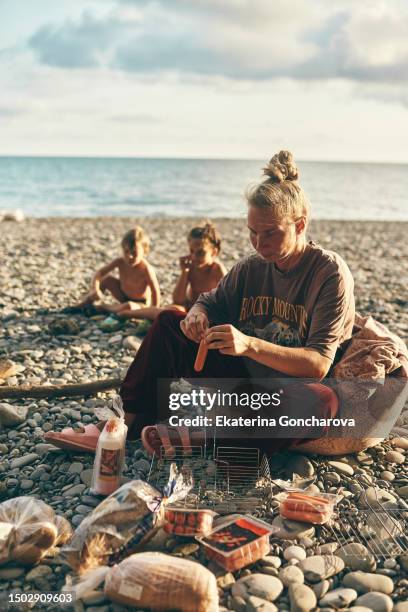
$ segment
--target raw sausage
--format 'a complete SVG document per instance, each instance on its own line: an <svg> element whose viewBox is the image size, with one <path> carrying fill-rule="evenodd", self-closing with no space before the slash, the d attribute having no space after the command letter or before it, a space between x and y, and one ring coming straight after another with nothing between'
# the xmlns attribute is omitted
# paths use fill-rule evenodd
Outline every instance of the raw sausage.
<svg viewBox="0 0 408 612"><path fill-rule="evenodd" d="M207 355L208 349L208 345L203 338L200 342L200 343L196 358L194 365L194 371L199 372L203 369Z"/></svg>

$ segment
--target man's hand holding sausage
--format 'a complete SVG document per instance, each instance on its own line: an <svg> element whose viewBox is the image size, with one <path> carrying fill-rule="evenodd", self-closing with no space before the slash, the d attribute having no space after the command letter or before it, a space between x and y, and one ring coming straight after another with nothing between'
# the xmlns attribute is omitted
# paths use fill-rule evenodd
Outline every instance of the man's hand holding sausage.
<svg viewBox="0 0 408 612"><path fill-rule="evenodd" d="M246 355L250 348L251 338L241 332L231 324L224 324L211 327L205 332L204 337L207 343L209 349L217 349L222 354L234 356L242 356Z"/></svg>
<svg viewBox="0 0 408 612"><path fill-rule="evenodd" d="M193 307L187 314L185 318L180 322L181 329L187 338L196 342L200 342L209 326L208 318L206 314L203 310Z"/></svg>

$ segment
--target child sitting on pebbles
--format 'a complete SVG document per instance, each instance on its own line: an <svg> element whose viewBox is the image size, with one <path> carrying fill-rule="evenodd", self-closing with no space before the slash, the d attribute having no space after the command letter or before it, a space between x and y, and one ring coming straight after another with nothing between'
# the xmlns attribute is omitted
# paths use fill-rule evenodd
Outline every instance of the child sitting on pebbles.
<svg viewBox="0 0 408 612"><path fill-rule="evenodd" d="M133 312L148 304L158 308L160 301L160 289L154 269L146 260L149 248L149 238L141 227L137 226L127 232L123 237L121 243L123 254L106 265L97 270L91 281L91 290L77 306L65 309L65 313L86 312L89 306L100 300L99 305L90 308L95 312L107 312L114 313L120 316L123 312ZM104 301L104 294L107 290L119 303L109 304ZM110 274L116 268L119 272L119 279Z"/></svg>
<svg viewBox="0 0 408 612"><path fill-rule="evenodd" d="M188 234L187 239L189 250L189 254L179 258L180 274L172 295L174 304L162 307L158 307L153 304L151 307L134 309L123 307L115 311L118 316L125 318L133 318L154 320L164 309L174 309L186 313L196 301L201 293L211 291L226 274L226 269L216 258L221 248L221 237L213 224L207 221L205 224L192 228Z"/></svg>

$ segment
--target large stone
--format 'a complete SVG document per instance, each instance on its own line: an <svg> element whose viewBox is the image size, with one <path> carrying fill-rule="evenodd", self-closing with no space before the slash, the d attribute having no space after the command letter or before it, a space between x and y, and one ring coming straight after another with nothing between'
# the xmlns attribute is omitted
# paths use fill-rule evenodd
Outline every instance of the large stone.
<svg viewBox="0 0 408 612"><path fill-rule="evenodd" d="M338 461L328 461L328 464L337 472L344 475L349 476L353 476L354 474L354 469L349 465L345 463Z"/></svg>
<svg viewBox="0 0 408 612"><path fill-rule="evenodd" d="M316 596L311 588L303 584L292 583L289 587L289 595L291 608L291 612L309 612L315 608L317 604Z"/></svg>
<svg viewBox="0 0 408 612"><path fill-rule="evenodd" d="M348 607L350 603L357 599L358 595L354 589L344 588L337 588L332 591L328 592L319 602L319 607L323 607L325 606L335 608L335 609Z"/></svg>
<svg viewBox="0 0 408 612"><path fill-rule="evenodd" d="M302 570L307 581L312 582L319 582L330 577L335 575L344 569L345 565L343 560L341 558L334 555L313 555L300 562L299 565L300 569Z"/></svg>
<svg viewBox="0 0 408 612"><path fill-rule="evenodd" d="M343 559L346 567L352 570L359 570L367 572L373 572L376 568L376 561L374 557L363 544L357 543L349 543L336 550L336 555Z"/></svg>
<svg viewBox="0 0 408 612"><path fill-rule="evenodd" d="M406 602L400 602L396 604L393 608L393 612L408 612L408 601L404 601Z"/></svg>
<svg viewBox="0 0 408 612"><path fill-rule="evenodd" d="M394 447L403 449L404 450L408 450L408 438L397 437L397 438L392 439L391 442Z"/></svg>
<svg viewBox="0 0 408 612"><path fill-rule="evenodd" d="M316 583L312 584L311 587L315 594L317 598L318 599L322 598L329 590L331 586L331 581L329 580L323 580L323 581Z"/></svg>
<svg viewBox="0 0 408 612"><path fill-rule="evenodd" d="M131 350L137 352L142 342L143 341L139 338L131 335L126 337L123 340L123 345L125 349Z"/></svg>
<svg viewBox="0 0 408 612"><path fill-rule="evenodd" d="M391 578L380 574L370 573L366 573L362 571L352 571L343 578L343 585L353 589L360 593L367 593L371 591L376 591L387 594L391 594L394 588L394 584Z"/></svg>
<svg viewBox="0 0 408 612"><path fill-rule="evenodd" d="M268 601L275 601L281 593L283 589L283 584L278 578L271 576L258 573L254 573L238 580L232 587L231 592L233 596L243 597L246 601L252 595Z"/></svg>
<svg viewBox="0 0 408 612"><path fill-rule="evenodd" d="M84 467L82 463L80 462L73 462L70 466L68 470L68 473L71 474L79 474L83 471Z"/></svg>
<svg viewBox="0 0 408 612"><path fill-rule="evenodd" d="M278 576L281 581L286 588L292 583L304 584L304 577L303 573L300 568L295 565L288 565L280 570Z"/></svg>
<svg viewBox="0 0 408 612"><path fill-rule="evenodd" d="M28 412L28 406L19 406L8 404L10 403L2 402L0 404L0 425L6 427L10 427L19 425L23 423L26 419Z"/></svg>
<svg viewBox="0 0 408 612"><path fill-rule="evenodd" d="M88 487L90 487L92 482L93 470L94 469L86 469L81 472L80 477L81 481Z"/></svg>
<svg viewBox="0 0 408 612"><path fill-rule="evenodd" d="M60 449L59 449L55 446L51 444L45 443L37 443L34 448L36 453L43 455L49 452L60 452Z"/></svg>
<svg viewBox="0 0 408 612"><path fill-rule="evenodd" d="M245 608L245 612L278 612L278 608L271 602L267 601L264 599L254 596L250 596L247 601Z"/></svg>
<svg viewBox="0 0 408 612"><path fill-rule="evenodd" d="M27 466L39 459L39 455L35 453L29 453L29 454L18 457L12 460L10 466L11 469L20 468Z"/></svg>
<svg viewBox="0 0 408 612"><path fill-rule="evenodd" d="M67 490L64 491L63 494L64 497L69 497L80 496L86 488L86 484L77 484L79 485L75 485Z"/></svg>
<svg viewBox="0 0 408 612"><path fill-rule="evenodd" d="M405 461L405 456L401 453L397 451L393 450L395 451L389 451L385 454L384 458L386 462L397 464L403 464Z"/></svg>
<svg viewBox="0 0 408 612"><path fill-rule="evenodd" d="M405 499L408 498L408 485L404 485L398 489L398 493L401 497Z"/></svg>
<svg viewBox="0 0 408 612"><path fill-rule="evenodd" d="M258 562L262 565L269 566L270 566L276 569L280 568L282 564L280 557L271 555L267 555Z"/></svg>
<svg viewBox="0 0 408 612"><path fill-rule="evenodd" d="M306 552L302 547L293 545L286 548L284 552L284 558L287 560L295 559L299 561L304 560L306 557Z"/></svg>
<svg viewBox="0 0 408 612"><path fill-rule="evenodd" d="M329 484L332 485L336 485L340 484L341 480L341 479L340 475L336 472L330 471L323 474L323 480Z"/></svg>
<svg viewBox="0 0 408 612"><path fill-rule="evenodd" d="M278 528L278 532L274 533L274 537L290 540L293 539L298 539L306 537L313 537L315 533L315 529L312 525L282 518L281 516L278 516L273 520L272 525Z"/></svg>
<svg viewBox="0 0 408 612"><path fill-rule="evenodd" d="M314 475L315 471L313 465L307 457L303 455L295 455L290 457L285 466L285 471L291 476L294 474L304 477L309 477Z"/></svg>
<svg viewBox="0 0 408 612"><path fill-rule="evenodd" d="M26 491L30 490L33 486L34 485L34 481L30 479L23 479L20 484L20 487L22 491Z"/></svg>
<svg viewBox="0 0 408 612"><path fill-rule="evenodd" d="M356 605L360 606L364 606L373 612L392 612L393 608L393 602L391 598L387 595L381 592L371 592L363 595L356 600Z"/></svg>
<svg viewBox="0 0 408 612"><path fill-rule="evenodd" d="M396 498L393 494L386 490L378 487L370 486L366 490L358 499L358 507L363 509L368 508L376 508L381 509L382 504L386 502L396 502Z"/></svg>

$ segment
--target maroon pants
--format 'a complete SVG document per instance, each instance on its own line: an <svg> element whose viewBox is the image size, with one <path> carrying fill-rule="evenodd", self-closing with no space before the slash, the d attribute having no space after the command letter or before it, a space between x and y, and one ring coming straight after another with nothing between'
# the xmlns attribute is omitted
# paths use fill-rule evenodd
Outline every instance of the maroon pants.
<svg viewBox="0 0 408 612"><path fill-rule="evenodd" d="M138 437L144 426L154 424L169 417L168 400L168 390L161 382L161 394L158 389L158 379L201 378L235 378L248 379L249 375L245 365L245 360L239 357L224 355L214 350L209 350L204 367L200 373L195 372L193 367L198 349L198 344L188 339L180 329L180 322L186 315L180 312L168 310L160 313L154 322L137 353L135 358L128 371L120 390L125 412L136 414L129 433L131 437ZM328 387L321 384L302 385L308 390L306 394L313 403L313 412L317 418L333 417L337 411L337 395ZM285 448L294 443L293 439L276 438L260 440L258 445L266 450L266 445L270 452ZM303 440L308 436L306 431ZM252 440L250 446L254 446Z"/></svg>

